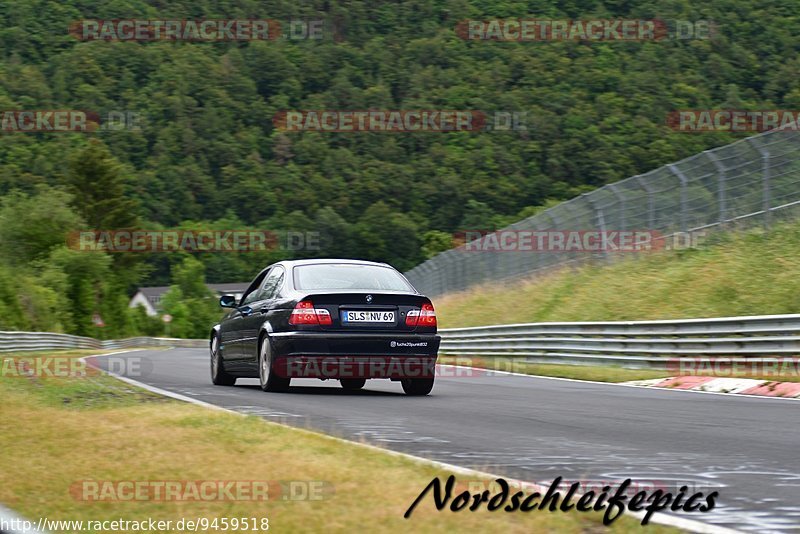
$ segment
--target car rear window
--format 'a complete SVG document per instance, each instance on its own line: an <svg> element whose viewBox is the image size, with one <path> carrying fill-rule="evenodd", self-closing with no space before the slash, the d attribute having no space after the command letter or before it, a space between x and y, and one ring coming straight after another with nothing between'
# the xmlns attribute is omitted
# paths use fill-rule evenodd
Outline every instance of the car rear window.
<svg viewBox="0 0 800 534"><path fill-rule="evenodd" d="M317 264L298 266L294 268L294 280L296 288L302 290L331 290L335 289L408 291L413 289L402 276L392 268L370 265L344 264Z"/></svg>

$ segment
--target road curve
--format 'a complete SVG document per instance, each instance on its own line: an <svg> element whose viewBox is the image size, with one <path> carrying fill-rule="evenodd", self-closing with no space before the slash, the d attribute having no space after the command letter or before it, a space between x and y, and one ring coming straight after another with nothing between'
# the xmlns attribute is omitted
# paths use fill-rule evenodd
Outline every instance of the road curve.
<svg viewBox="0 0 800 534"><path fill-rule="evenodd" d="M369 381L363 391L345 392L336 381L295 380L289 393L263 393L254 379L240 379L234 388L211 385L207 351L199 349L174 349L157 351L136 351L112 356L111 370L134 369L136 373L121 372L138 381L236 411L305 428L313 428L347 439L362 440L415 455L530 481L547 482L559 475L570 481L628 478L696 485L707 493L715 488L721 493L713 513L681 515L690 519L755 532L797 532L800 527L800 464L797 447L800 442L800 401L718 395L508 375L439 377L430 397L405 397L399 384L383 380ZM118 359L138 359L137 365L123 366ZM108 367L107 358L97 358L101 367Z"/></svg>

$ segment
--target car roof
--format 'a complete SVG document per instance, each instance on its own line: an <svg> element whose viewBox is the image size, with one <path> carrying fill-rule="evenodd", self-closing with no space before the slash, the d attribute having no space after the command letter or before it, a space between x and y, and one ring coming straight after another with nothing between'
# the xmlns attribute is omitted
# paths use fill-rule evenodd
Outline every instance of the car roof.
<svg viewBox="0 0 800 534"><path fill-rule="evenodd" d="M289 260L281 261L275 263L290 267L305 265L330 264L344 264L365 265L369 265L392 268L389 264L380 262L374 262L365 260L349 259L344 259L327 258L323 259L311 259Z"/></svg>

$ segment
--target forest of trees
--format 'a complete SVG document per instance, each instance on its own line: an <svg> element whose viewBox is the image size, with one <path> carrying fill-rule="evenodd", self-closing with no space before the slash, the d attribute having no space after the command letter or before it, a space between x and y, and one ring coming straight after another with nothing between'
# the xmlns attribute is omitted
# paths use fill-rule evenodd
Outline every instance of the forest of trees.
<svg viewBox="0 0 800 534"><path fill-rule="evenodd" d="M190 0L166 2L136 0L90 1L7 0L0 9L0 110L65 109L135 112L141 128L79 133L0 133L0 329L38 329L107 337L160 332L161 324L125 307L136 286L175 284L168 303L177 316L210 300L193 281L228 282L247 280L271 260L295 256L343 256L387 261L404 271L453 244L450 235L464 229L493 229L527 216L550 204L735 139L726 133L685 134L670 130L664 119L673 109L800 109L800 44L795 1L715 0L704 2L645 0L490 1L476 0L321 1ZM319 231L321 246L312 250L230 254L115 254L76 252L64 246L68 231L116 228L250 228L275 231ZM533 17L572 19L611 18L713 20L717 31L713 39L646 42L510 42L466 41L456 34L456 24L465 19ZM218 18L325 19L324 39L239 42L82 42L67 34L70 23L78 19ZM444 133L299 133L276 131L271 120L276 112L295 109L442 109L525 113L527 130ZM175 325L179 335L197 335L197 325ZM106 326L98 329L90 318L101 313Z"/></svg>

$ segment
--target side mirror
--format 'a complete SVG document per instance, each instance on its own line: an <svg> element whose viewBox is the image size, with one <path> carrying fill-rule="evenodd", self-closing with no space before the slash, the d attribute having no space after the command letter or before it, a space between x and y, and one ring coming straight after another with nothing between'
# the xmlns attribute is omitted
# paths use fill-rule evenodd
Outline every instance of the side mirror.
<svg viewBox="0 0 800 534"><path fill-rule="evenodd" d="M221 307L226 308L236 308L236 297L232 295L222 295L219 301Z"/></svg>

